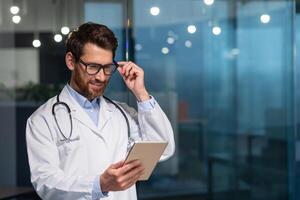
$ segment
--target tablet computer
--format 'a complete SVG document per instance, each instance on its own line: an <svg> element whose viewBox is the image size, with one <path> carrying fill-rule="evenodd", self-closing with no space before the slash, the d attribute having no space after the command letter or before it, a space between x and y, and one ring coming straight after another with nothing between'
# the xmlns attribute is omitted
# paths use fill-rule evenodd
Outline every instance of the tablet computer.
<svg viewBox="0 0 300 200"><path fill-rule="evenodd" d="M132 146L127 155L125 161L125 163L134 160L140 160L145 169L144 174L138 179L141 180L148 180L151 175L151 174L160 158L164 151L167 146L168 142L147 141L136 141Z"/></svg>

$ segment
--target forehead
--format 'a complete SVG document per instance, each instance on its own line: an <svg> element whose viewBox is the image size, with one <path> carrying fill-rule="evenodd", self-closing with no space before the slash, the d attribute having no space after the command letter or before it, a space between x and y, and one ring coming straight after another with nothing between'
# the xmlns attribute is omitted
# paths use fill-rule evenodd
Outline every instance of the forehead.
<svg viewBox="0 0 300 200"><path fill-rule="evenodd" d="M88 43L84 45L83 50L82 58L85 58L86 60L86 61L90 62L101 63L99 64L111 63L113 58L113 54L111 50L104 49L96 45L91 43Z"/></svg>

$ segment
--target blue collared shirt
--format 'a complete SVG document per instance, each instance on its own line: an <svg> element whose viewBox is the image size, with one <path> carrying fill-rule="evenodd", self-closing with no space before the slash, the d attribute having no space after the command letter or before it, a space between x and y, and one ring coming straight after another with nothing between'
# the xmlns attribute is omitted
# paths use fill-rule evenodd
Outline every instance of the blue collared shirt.
<svg viewBox="0 0 300 200"><path fill-rule="evenodd" d="M98 126L98 120L100 108L100 97L98 97L90 101L85 97L80 94L75 90L68 84L67 83L67 87L68 91L73 98L85 111L90 117L96 126ZM101 198L106 197L108 196L108 192L102 192L100 185L100 175L97 175L94 180L92 192L92 198L93 200L97 200ZM154 108L154 106L156 102L152 96L149 100L137 103L139 112L140 111L148 111Z"/></svg>
<svg viewBox="0 0 300 200"><path fill-rule="evenodd" d="M68 90L71 95L76 102L82 107L92 120L96 126L98 125L98 121L100 106L100 97L98 97L90 101L85 97L80 94L75 90L68 84L67 87Z"/></svg>

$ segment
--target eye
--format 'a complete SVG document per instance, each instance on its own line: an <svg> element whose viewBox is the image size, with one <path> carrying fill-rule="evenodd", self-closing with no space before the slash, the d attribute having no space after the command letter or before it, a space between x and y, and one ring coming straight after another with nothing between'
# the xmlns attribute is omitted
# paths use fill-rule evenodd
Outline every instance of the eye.
<svg viewBox="0 0 300 200"><path fill-rule="evenodd" d="M101 67L100 65L93 64L89 64L88 67L90 68L97 69Z"/></svg>

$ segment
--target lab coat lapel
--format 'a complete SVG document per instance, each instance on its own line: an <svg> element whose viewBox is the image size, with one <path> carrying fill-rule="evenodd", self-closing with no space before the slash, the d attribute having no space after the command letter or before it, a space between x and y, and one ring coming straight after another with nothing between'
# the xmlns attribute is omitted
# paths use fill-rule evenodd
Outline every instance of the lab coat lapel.
<svg viewBox="0 0 300 200"><path fill-rule="evenodd" d="M71 110L72 118L77 120L96 133L99 134L99 130L96 126L92 120L85 111L81 107L72 97L69 93L67 87L65 86L60 95L60 101L62 101L68 104Z"/></svg>
<svg viewBox="0 0 300 200"><path fill-rule="evenodd" d="M101 96L100 99L100 110L98 120L98 128L100 131L104 128L107 123L111 118L112 112L113 110L112 105L107 103L105 99Z"/></svg>

